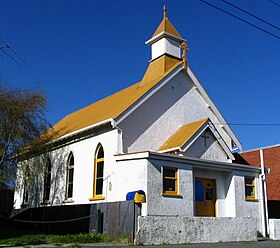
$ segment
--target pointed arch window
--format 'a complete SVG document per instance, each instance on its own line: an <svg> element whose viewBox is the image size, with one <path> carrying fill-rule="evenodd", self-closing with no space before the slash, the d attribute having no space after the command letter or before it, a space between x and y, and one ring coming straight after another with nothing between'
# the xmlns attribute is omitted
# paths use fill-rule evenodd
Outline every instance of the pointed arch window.
<svg viewBox="0 0 280 248"><path fill-rule="evenodd" d="M93 194L93 198L90 198L90 200L102 200L106 198L104 197L103 196L103 189L104 171L104 150L102 145L100 143L97 148L95 153L94 166L94 177Z"/></svg>
<svg viewBox="0 0 280 248"><path fill-rule="evenodd" d="M24 187L23 190L23 199L21 207L26 207L28 205L29 199L29 186L30 174L30 170L29 166L27 166L25 172L24 171L23 187Z"/></svg>
<svg viewBox="0 0 280 248"><path fill-rule="evenodd" d="M52 167L50 159L48 159L47 162L45 169L44 182L44 186L43 199L43 203L46 204L49 202L50 197L51 181L51 167Z"/></svg>
<svg viewBox="0 0 280 248"><path fill-rule="evenodd" d="M66 198L68 199L73 197L73 192L74 174L74 156L72 152L71 152L68 159L67 166L67 171L66 188Z"/></svg>

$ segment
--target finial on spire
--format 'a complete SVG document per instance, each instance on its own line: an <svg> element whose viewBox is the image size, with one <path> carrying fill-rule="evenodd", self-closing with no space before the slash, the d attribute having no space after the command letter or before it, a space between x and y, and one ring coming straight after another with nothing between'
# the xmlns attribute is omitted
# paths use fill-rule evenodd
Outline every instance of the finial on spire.
<svg viewBox="0 0 280 248"><path fill-rule="evenodd" d="M164 14L164 18L168 17L167 16L167 8L164 4L163 8Z"/></svg>
<svg viewBox="0 0 280 248"><path fill-rule="evenodd" d="M186 51L189 51L189 47L188 49L186 42L184 41L180 47L181 48L183 49L183 55L182 53L183 63L183 69L186 69L187 65L187 62Z"/></svg>

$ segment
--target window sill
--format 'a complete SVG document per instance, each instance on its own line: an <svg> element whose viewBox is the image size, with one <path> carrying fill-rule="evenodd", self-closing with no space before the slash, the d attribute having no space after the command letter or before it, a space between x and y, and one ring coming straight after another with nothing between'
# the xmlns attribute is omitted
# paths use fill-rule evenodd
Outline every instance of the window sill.
<svg viewBox="0 0 280 248"><path fill-rule="evenodd" d="M40 205L45 206L51 205L50 204L50 202L48 201L44 201L46 202L41 202Z"/></svg>
<svg viewBox="0 0 280 248"><path fill-rule="evenodd" d="M167 197L179 198L183 198L182 195L174 193L162 193L162 196Z"/></svg>
<svg viewBox="0 0 280 248"><path fill-rule="evenodd" d="M22 208L26 208L30 206L29 205L28 203L24 203L23 204L22 203L20 207Z"/></svg>
<svg viewBox="0 0 280 248"><path fill-rule="evenodd" d="M91 201L104 200L105 198L105 197L101 195L96 195L98 196L95 196L91 198L89 198L89 201Z"/></svg>
<svg viewBox="0 0 280 248"><path fill-rule="evenodd" d="M245 201L254 202L258 202L258 199L254 198L245 198Z"/></svg>
<svg viewBox="0 0 280 248"><path fill-rule="evenodd" d="M66 204L69 203L74 203L74 200L71 198L69 198L65 200L62 202Z"/></svg>

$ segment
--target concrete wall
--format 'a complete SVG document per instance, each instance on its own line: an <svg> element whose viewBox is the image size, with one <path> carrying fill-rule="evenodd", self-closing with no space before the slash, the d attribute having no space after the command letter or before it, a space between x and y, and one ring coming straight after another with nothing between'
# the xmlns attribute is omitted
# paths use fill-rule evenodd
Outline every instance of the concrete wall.
<svg viewBox="0 0 280 248"><path fill-rule="evenodd" d="M138 216L138 230L136 234L135 241L136 244L152 245L165 244L203 243L222 242L251 241L257 241L257 221L253 218L228 218L194 217L175 216L171 217L155 216Z"/></svg>
<svg viewBox="0 0 280 248"><path fill-rule="evenodd" d="M270 239L276 240L280 240L280 219L269 219L269 235Z"/></svg>
<svg viewBox="0 0 280 248"><path fill-rule="evenodd" d="M146 213L142 213L142 215L176 215L193 216L193 200L194 202L193 193L193 185L192 166L184 164L180 164L169 161L150 160L148 165L147 172L147 200L148 204ZM162 168L164 166L174 167L178 168L178 192L180 195L180 197L174 197L162 196L163 191Z"/></svg>
<svg viewBox="0 0 280 248"><path fill-rule="evenodd" d="M262 230L261 225L261 212L259 200L260 197L259 192L259 180L256 174L252 173L253 174L247 173L235 172L235 174L233 178L234 182L235 190L235 196L236 212L236 216L239 217L249 217L247 218L253 217L257 219L258 226L258 230ZM256 176L255 182L256 192L256 200L245 200L245 183L244 176Z"/></svg>
<svg viewBox="0 0 280 248"><path fill-rule="evenodd" d="M189 77L184 73L182 72L172 79L137 109L119 125L123 132L123 145L124 153L129 152L134 152L144 150L149 150L156 151L179 127L188 123L208 117L212 120L213 123L219 123L219 121L203 98L194 87L193 83ZM231 147L231 139L225 131L220 125L215 125L217 129L229 147Z"/></svg>

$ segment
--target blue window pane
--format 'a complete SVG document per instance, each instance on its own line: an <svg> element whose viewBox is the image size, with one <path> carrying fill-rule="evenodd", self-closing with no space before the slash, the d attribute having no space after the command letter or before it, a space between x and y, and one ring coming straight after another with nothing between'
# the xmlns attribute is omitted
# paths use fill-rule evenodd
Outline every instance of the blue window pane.
<svg viewBox="0 0 280 248"><path fill-rule="evenodd" d="M198 201L204 201L204 187L202 183L198 180L196 180L195 183L195 200Z"/></svg>

